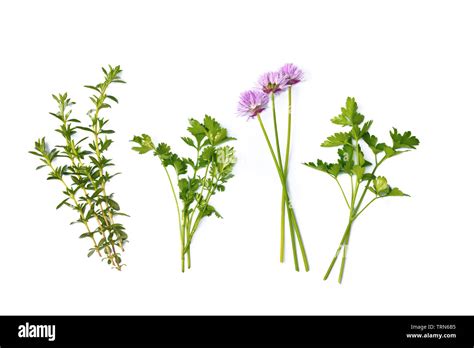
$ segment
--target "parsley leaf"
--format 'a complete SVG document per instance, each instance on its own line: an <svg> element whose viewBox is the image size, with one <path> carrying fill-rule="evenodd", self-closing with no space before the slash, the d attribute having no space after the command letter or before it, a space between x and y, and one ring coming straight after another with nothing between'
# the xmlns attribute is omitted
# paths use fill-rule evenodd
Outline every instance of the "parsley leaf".
<svg viewBox="0 0 474 348"><path fill-rule="evenodd" d="M335 124L343 126L352 126L361 124L364 120L364 116L357 111L358 107L355 98L348 97L346 101L346 106L340 109L342 113L330 120Z"/></svg>
<svg viewBox="0 0 474 348"><path fill-rule="evenodd" d="M327 138L321 145L323 147L334 147L343 145L347 144L349 140L351 137L349 133L345 132L340 132L332 135Z"/></svg>
<svg viewBox="0 0 474 348"><path fill-rule="evenodd" d="M394 128L393 129L390 133L390 135L393 141L393 149L405 148L414 149L415 149L418 144L419 146L419 141L416 137L412 135L410 131L404 132L403 134L399 133L398 134L398 129Z"/></svg>

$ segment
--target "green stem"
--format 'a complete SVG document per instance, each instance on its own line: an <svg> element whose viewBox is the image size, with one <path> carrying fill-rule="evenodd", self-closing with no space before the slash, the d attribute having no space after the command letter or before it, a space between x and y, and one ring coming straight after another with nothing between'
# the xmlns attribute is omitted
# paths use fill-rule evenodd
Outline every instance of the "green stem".
<svg viewBox="0 0 474 348"><path fill-rule="evenodd" d="M302 256L304 265L305 267L305 271L308 272L309 270L309 263L307 257L307 256L302 238L300 231L299 226L296 219L295 213L290 204L289 202L288 205L290 207L288 212L289 218L292 222L293 223L289 225L291 226L294 225L294 229L298 242Z"/></svg>
<svg viewBox="0 0 474 348"><path fill-rule="evenodd" d="M86 228L87 232L91 234L91 238L93 241L94 247L100 256L101 256L101 254L95 239L93 235L89 225L80 209L79 204L74 194L69 194L69 196L73 201L75 205L76 209L79 213L81 220L81 221ZM60 180L67 192L69 188L68 187L65 181L61 178ZM54 171L54 168L52 164L48 160L48 165L50 169ZM115 266L120 270L119 266L115 265L115 261L112 261L114 266Z"/></svg>
<svg viewBox="0 0 474 348"><path fill-rule="evenodd" d="M102 90L100 93L99 101L96 105L95 113L92 119L93 131L94 137L95 153L97 157L97 161L100 162L99 141L99 134L100 130L98 126L99 118L99 114L100 108L103 104L106 97L106 92L111 82L107 80L103 86ZM109 201L107 195L105 184L106 182L103 169L102 167L99 167L99 172L101 180L102 178L101 187L102 194L106 206L109 220L104 216L104 220L109 224L114 224L114 220L113 215L110 209ZM123 252L124 249L121 237L118 237L119 246ZM100 207L103 214L104 214L104 210L101 201ZM112 233L112 230L108 233Z"/></svg>
<svg viewBox="0 0 474 348"><path fill-rule="evenodd" d="M186 245L186 241L190 241L190 228L191 220L188 213L186 220L186 240L184 244ZM188 267L186 268L190 269L191 267L191 255L190 250L189 248L186 252L187 258L187 263ZM184 253L184 248L183 251Z"/></svg>
<svg viewBox="0 0 474 348"><path fill-rule="evenodd" d="M183 254L185 240L184 242L184 226L181 217L181 213L178 200L177 197L171 178L166 166L163 166L167 176L171 189L175 203L177 213L180 232L180 236L182 249L182 272L184 272L184 252Z"/></svg>
<svg viewBox="0 0 474 348"><path fill-rule="evenodd" d="M167 176L171 189L175 203L176 208L177 212L179 225L181 230L182 225L181 222L181 214L179 204L175 190L170 176L168 171L166 167L164 166L163 166L165 170Z"/></svg>
<svg viewBox="0 0 474 348"><path fill-rule="evenodd" d="M372 199L361 211L356 214L354 219L355 219L365 211L373 202L379 198L381 197L376 197Z"/></svg>
<svg viewBox="0 0 474 348"><path fill-rule="evenodd" d="M285 214L286 202L284 194L282 189L281 206L281 218L280 225L281 223L280 238L280 262L282 263L284 262L285 244Z"/></svg>
<svg viewBox="0 0 474 348"><path fill-rule="evenodd" d="M343 195L345 201L348 208L350 209L350 206L348 202L347 196L346 196L344 191L338 179L336 178L338 177L334 177L334 178L338 185Z"/></svg>
<svg viewBox="0 0 474 348"><path fill-rule="evenodd" d="M285 199L286 206L287 210L288 218L290 230L290 237L294 262L295 268L296 271L299 272L299 264L297 251L296 244L295 229L293 220L291 217L291 211L290 204L291 203L287 202L285 192L283 188L283 196Z"/></svg>
<svg viewBox="0 0 474 348"><path fill-rule="evenodd" d="M205 183L207 179L209 167L210 167L211 162L209 162L206 168L204 177L203 182ZM193 209L192 213L191 214L190 220L191 222L193 218L196 210L198 206L198 204L196 204ZM205 184L202 184L200 194L199 196L202 198L202 196L204 189Z"/></svg>
<svg viewBox="0 0 474 348"><path fill-rule="evenodd" d="M275 137L276 145L276 151L278 158L278 162L280 166L280 168L283 168L283 164L281 154L280 146L278 129L277 122L274 93L272 91L271 96L272 106L273 120Z"/></svg>
<svg viewBox="0 0 474 348"><path fill-rule="evenodd" d="M350 218L344 234L340 242L339 246L333 259L323 279L326 280L329 276L332 270L340 252L340 251L346 240L347 236L349 233L350 232L353 221Z"/></svg>
<svg viewBox="0 0 474 348"><path fill-rule="evenodd" d="M368 180L361 197L356 207L355 212L357 212L360 207L367 192L371 182L373 181L373 179L369 179L371 180ZM384 156L376 165L373 170L371 174L374 176L376 171L379 167L387 158L387 156Z"/></svg>
<svg viewBox="0 0 474 348"><path fill-rule="evenodd" d="M184 253L188 252L190 249L190 245L192 241L192 239L197 229L202 218L202 217L201 213L199 213L196 218L194 222L190 221L190 225L192 222L192 228L188 239L184 248ZM217 178L216 183L213 187L212 190L209 190L207 195L205 199L204 207L203 210L209 203L210 199L215 192L219 178Z"/></svg>
<svg viewBox="0 0 474 348"><path fill-rule="evenodd" d="M292 224L295 230L296 235L300 243L300 247L303 255L303 259L306 260L305 263L306 269L308 272L309 268L307 262L306 254L304 248L305 247L301 248L303 244L301 236L298 225L297 225L295 216L293 214L293 209L291 205L287 189L286 181L283 174L282 169L279 165L274 151L265 128L261 119L260 115L257 115L258 120L260 125L266 141L279 176L282 186L284 195L286 200L287 208L289 212L290 230ZM296 252L295 254L296 249L294 248L295 269L297 266L297 257Z"/></svg>
<svg viewBox="0 0 474 348"><path fill-rule="evenodd" d="M70 153L67 153L67 156L71 162L73 168L77 168L75 158L77 158L82 167L82 163L79 155L71 137L65 132L63 135L66 141L66 145L69 147ZM102 237L106 238L104 230L102 225L94 208L91 200L84 186L82 190L87 203L89 207L92 211L98 225L98 228ZM64 129L66 129L68 124L66 116L64 114L65 109L61 106L61 112L63 123ZM96 241L94 236L92 234L91 238L93 239L94 246L100 257L102 257L100 250L98 250ZM88 232L90 233L90 229L87 223L86 227ZM75 195L74 200L77 207L78 205ZM67 189L67 186L63 180L61 180L64 185ZM52 166L49 167L52 168ZM91 182L94 183L94 181Z"/></svg>
<svg viewBox="0 0 474 348"><path fill-rule="evenodd" d="M290 149L291 140L292 114L292 86L290 85L288 89L288 115L287 134L287 138L285 158L283 172L286 182L288 177L288 169ZM286 204L285 197L283 190L282 189L281 208L281 234L280 257L280 262L284 262L285 237L285 208ZM294 232L291 231L291 225L290 228L290 232L293 237L293 241L292 245L294 246Z"/></svg>
<svg viewBox="0 0 474 348"><path fill-rule="evenodd" d="M278 129L276 113L275 100L275 96L273 92L271 94L272 109L274 128L276 144L276 152L278 157L278 161L280 168L283 168L283 164L281 154L280 146ZM285 209L286 203L284 194L282 191L281 210L281 220L280 253L280 262L284 262L284 250L285 228ZM286 179L286 174L285 177Z"/></svg>

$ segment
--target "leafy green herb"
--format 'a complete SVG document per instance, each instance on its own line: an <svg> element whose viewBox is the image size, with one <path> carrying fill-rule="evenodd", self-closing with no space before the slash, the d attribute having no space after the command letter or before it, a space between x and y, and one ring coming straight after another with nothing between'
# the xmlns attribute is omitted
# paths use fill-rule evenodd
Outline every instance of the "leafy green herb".
<svg viewBox="0 0 474 348"><path fill-rule="evenodd" d="M206 115L202 123L194 119L190 119L188 130L190 137L181 137L183 141L195 151L195 158L180 157L171 151L171 147L164 143L154 144L150 136L146 134L136 136L131 140L137 145L131 148L141 154L151 152L159 158L165 170L173 195L177 211L181 243L181 268L184 273L187 260L187 267L191 268L191 242L203 218L214 215L219 218L223 218L220 214L210 203L211 198L219 191L225 191L225 185L233 176L232 172L236 161L233 148L222 144L235 139L227 135L227 130L220 125L214 118ZM168 168L175 174L175 184L173 181Z"/></svg>
<svg viewBox="0 0 474 348"><path fill-rule="evenodd" d="M347 227L334 257L324 278L325 281L330 274L339 254L343 250L342 261L339 276L339 284L342 281L346 259L346 254L353 222L374 202L385 197L408 196L398 188L390 186L387 179L383 176L377 176L376 171L387 159L416 148L419 144L419 140L408 131L401 134L395 127L390 133L392 140L392 146L380 142L377 137L369 133L373 121L364 122L364 116L358 112L357 104L354 98L347 98L346 106L341 109L341 114L331 120L334 124L352 128L348 133L337 133L329 137L321 146L326 147L339 147L338 152L339 157L337 163L327 163L320 160L313 162L303 163L309 167L324 172L334 179L341 191L349 212L349 217ZM350 195L346 194L347 190L343 189L339 177L344 174L350 176ZM371 151L375 165L368 161L363 152L361 146L364 142ZM373 194L372 199L366 202L366 195L369 191ZM408 149L402 151L398 149Z"/></svg>
<svg viewBox="0 0 474 348"><path fill-rule="evenodd" d="M79 223L85 228L85 232L81 234L79 238L90 238L93 244L88 253L88 257L96 253L115 269L120 270L123 266L119 249L123 251L128 238L123 225L115 221L116 216L123 215L113 193L107 193L106 187L108 182L119 173L111 174L108 170L113 164L111 160L104 155L113 142L108 135L115 133L107 127L109 120L103 116L101 111L111 107L108 101L118 103L117 97L108 94L109 86L114 83L125 83L120 77L122 71L119 66L114 67L110 66L106 69L102 68L104 75L103 81L96 85L89 85L85 87L94 91L90 98L94 107L88 112L89 124L85 127L80 120L72 117L71 107L75 104L66 93L52 96L58 107L57 112L51 113L60 123L56 130L63 137L64 143L49 148L44 137L36 141L34 151L29 152L38 157L42 163L37 169L47 167L50 171L47 179L60 181L63 187L65 198L58 204L57 209L66 206L77 212L79 217L74 223Z"/></svg>

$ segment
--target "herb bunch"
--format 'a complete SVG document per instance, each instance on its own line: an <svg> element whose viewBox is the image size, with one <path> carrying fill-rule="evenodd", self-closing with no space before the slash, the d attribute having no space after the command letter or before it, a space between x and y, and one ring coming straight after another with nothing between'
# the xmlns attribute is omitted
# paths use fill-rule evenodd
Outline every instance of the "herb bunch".
<svg viewBox="0 0 474 348"><path fill-rule="evenodd" d="M206 115L202 123L194 119L189 119L189 125L187 129L191 136L181 138L187 145L195 150L195 158L181 157L171 151L171 147L164 143L159 143L156 147L149 135L134 136L132 141L139 145L132 148L140 154L144 154L151 151L160 159L170 185L177 211L181 245L181 269L184 273L186 262L188 270L191 266L191 243L201 221L206 217L214 215L219 218L223 218L210 203L211 198L219 191L225 191L225 185L233 176L232 171L236 161L233 148L222 144L235 139L227 135L227 130L220 125L214 118ZM174 168L175 178L175 184L170 174L168 167Z"/></svg>
<svg viewBox="0 0 474 348"><path fill-rule="evenodd" d="M59 109L51 114L59 121L57 132L63 137L63 143L52 147L48 146L44 137L37 140L31 153L39 158L42 163L37 169L47 168L51 171L46 179L59 181L62 185L65 198L57 205L56 209L66 206L78 213L78 219L70 224L81 224L85 230L78 238L89 238L93 245L89 250L88 257L96 253L111 266L120 271L123 266L120 251L124 251L124 244L128 242L128 237L122 224L115 221L117 216L126 214L120 212L120 207L114 198L114 194L107 191L107 184L118 173L110 174L109 169L113 164L111 159L107 158L105 154L113 142L108 136L115 131L105 128L109 121L103 114L103 110L111 107L110 101L118 103L117 98L107 93L111 84L124 83L120 76L122 71L119 66L113 67L109 65L108 69L102 68L104 76L102 82L96 85L88 85L84 87L92 90L93 94L90 99L94 107L88 111L89 124L85 127L80 119L72 117L72 107L75 103L70 99L67 93L55 95L53 97Z"/></svg>
<svg viewBox="0 0 474 348"><path fill-rule="evenodd" d="M325 147L338 147L338 160L334 163L329 163L319 160L313 162L303 163L309 167L321 171L329 175L337 183L349 211L347 226L335 255L325 275L324 280L328 278L342 249L343 252L338 281L342 282L346 259L347 250L352 226L355 220L374 202L387 197L409 196L396 187L392 187L384 176L377 176L376 172L385 161L408 151L415 149L419 144L419 140L408 131L401 134L396 128L389 132L392 141L391 146L379 141L377 137L369 132L373 122L372 120L364 122L365 117L359 112L355 99L348 96L345 107L341 108L341 114L331 119L332 123L344 127L350 127L348 131L335 133L327 138L320 146ZM350 176L350 196L342 187L339 177L344 174ZM371 163L364 154L361 147L364 143L369 148L373 155L373 159ZM370 199L365 199L368 191L373 195Z"/></svg>
<svg viewBox="0 0 474 348"><path fill-rule="evenodd" d="M309 265L300 230L290 196L288 182L289 162L291 142L292 108L292 87L303 80L303 72L296 66L292 64L286 64L277 71L265 73L260 78L258 82L258 88L243 92L240 96L238 107L238 111L240 115L252 119L257 118L275 165L282 188L280 211L280 262L284 263L285 245L285 237L286 215L288 216L288 222L290 230L290 236L295 270L299 272L299 266L297 246L299 246L304 265L306 271L309 271ZM285 152L283 158L280 143L279 129L277 119L277 113L275 105L275 97L287 92L288 101L287 120L287 132ZM267 107L271 100L274 134L274 144L273 146L261 118L261 114Z"/></svg>

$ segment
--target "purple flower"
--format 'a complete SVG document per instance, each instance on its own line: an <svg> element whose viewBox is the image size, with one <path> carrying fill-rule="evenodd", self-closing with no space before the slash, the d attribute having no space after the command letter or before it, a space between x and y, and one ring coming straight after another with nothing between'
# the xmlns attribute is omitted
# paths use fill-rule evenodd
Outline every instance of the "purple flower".
<svg viewBox="0 0 474 348"><path fill-rule="evenodd" d="M242 116L246 116L250 118L257 116L260 113L265 110L269 101L268 95L258 90L249 90L241 93L240 98L238 105L238 113Z"/></svg>
<svg viewBox="0 0 474 348"><path fill-rule="evenodd" d="M268 94L272 92L277 93L281 91L286 87L285 83L286 79L282 72L270 72L263 74L260 78L258 82L263 92Z"/></svg>
<svg viewBox="0 0 474 348"><path fill-rule="evenodd" d="M279 71L279 72L283 77L285 86L290 86L298 83L301 82L304 76L303 72L298 67L293 64L289 63L290 64L285 64Z"/></svg>

